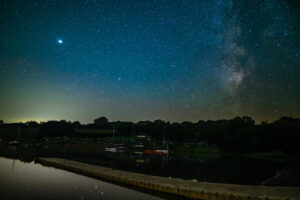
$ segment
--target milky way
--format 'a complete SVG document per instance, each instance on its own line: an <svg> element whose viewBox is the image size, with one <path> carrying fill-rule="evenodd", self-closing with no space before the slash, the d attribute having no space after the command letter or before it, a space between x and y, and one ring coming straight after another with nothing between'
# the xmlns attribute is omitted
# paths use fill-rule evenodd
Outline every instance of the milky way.
<svg viewBox="0 0 300 200"><path fill-rule="evenodd" d="M1 0L0 6L0 119L10 122L14 121L62 119L90 122L96 117L105 116L112 120L132 121L162 119L172 121L192 121L229 118L247 115L258 121L272 121L282 116L300 117L300 1L273 0L263 1L244 0L192 1L167 0L145 1L108 0L104 1L27 1Z"/></svg>

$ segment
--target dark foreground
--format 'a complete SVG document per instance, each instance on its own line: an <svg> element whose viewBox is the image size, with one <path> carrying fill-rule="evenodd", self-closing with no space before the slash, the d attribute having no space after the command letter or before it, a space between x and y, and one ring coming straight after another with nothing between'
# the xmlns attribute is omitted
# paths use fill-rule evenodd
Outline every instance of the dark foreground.
<svg viewBox="0 0 300 200"><path fill-rule="evenodd" d="M234 184L249 185L289 186L295 187L300 187L300 159L297 157L293 158L283 157L266 157L262 156L258 157L237 155L231 155L215 153L202 154L178 155L171 154L167 155L145 155L130 153L112 153L101 150L101 145L95 144L77 144L73 145L65 142L60 144L42 143L30 143L20 144L18 147L4 144L0 144L0 156L21 160L25 162L31 162L40 157L57 157L115 169L151 175L167 177L179 178L187 180L196 180L200 182L210 182Z"/></svg>
<svg viewBox="0 0 300 200"><path fill-rule="evenodd" d="M41 199L46 200L53 200L62 199L66 200L70 199L75 200L80 200L87 199L91 200L96 199L117 200L128 199L133 200L137 199L148 200L158 200L162 198L123 187L84 176L58 169L46 167L39 164L35 164L34 162L26 163L16 160L0 157L0 199L7 200L30 200L34 199L39 200Z"/></svg>
<svg viewBox="0 0 300 200"><path fill-rule="evenodd" d="M296 187L278 187L256 186L235 185L198 182L184 180L171 178L158 177L123 171L88 164L79 162L56 158L40 158L36 161L43 164L64 169L81 174L87 175L102 179L119 184L123 184L153 191L170 194L178 196L196 199L208 200L213 199L218 200L229 199L233 200L238 199L245 199L249 200L254 199L256 200L261 199L288 199L293 200L300 199L300 188Z"/></svg>

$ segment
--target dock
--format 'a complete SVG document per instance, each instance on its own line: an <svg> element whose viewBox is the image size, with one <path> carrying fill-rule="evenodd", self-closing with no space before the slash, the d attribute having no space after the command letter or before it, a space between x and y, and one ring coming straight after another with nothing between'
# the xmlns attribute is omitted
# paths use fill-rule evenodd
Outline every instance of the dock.
<svg viewBox="0 0 300 200"><path fill-rule="evenodd" d="M287 200L300 200L300 187L288 187L256 186L244 185L226 184L216 183L200 182L193 180L185 180L174 178L162 177L136 173L109 168L85 163L63 159L57 158L37 158L36 162L46 166L50 166L76 173L92 177L117 184L135 188L146 191L180 197L192 199L211 200Z"/></svg>

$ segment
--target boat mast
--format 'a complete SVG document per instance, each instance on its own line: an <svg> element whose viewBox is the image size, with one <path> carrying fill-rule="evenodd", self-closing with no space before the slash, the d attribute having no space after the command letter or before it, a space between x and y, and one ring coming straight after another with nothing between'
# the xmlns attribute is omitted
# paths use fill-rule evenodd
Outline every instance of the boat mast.
<svg viewBox="0 0 300 200"><path fill-rule="evenodd" d="M18 131L17 140L16 138L17 142L20 136L21 128L21 124L19 122Z"/></svg>
<svg viewBox="0 0 300 200"><path fill-rule="evenodd" d="M113 124L113 146L115 143L115 126Z"/></svg>

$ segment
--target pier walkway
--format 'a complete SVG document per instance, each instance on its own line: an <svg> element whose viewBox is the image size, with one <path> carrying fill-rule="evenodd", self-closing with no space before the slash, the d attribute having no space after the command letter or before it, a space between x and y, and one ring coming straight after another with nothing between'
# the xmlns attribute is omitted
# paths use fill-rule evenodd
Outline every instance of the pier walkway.
<svg viewBox="0 0 300 200"><path fill-rule="evenodd" d="M238 185L200 182L189 180L154 176L119 170L93 165L80 162L56 158L39 158L35 161L47 166L50 166L66 170L80 174L89 176L114 183L149 191L181 197L185 197L193 199L210 200L277 200L300 200L300 188L296 187L281 187L259 186Z"/></svg>

